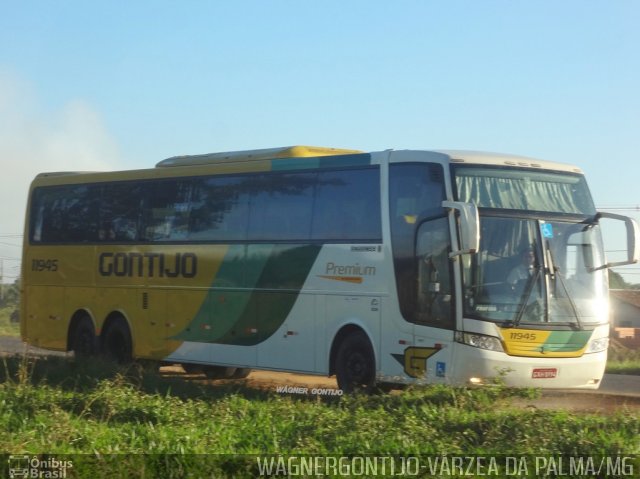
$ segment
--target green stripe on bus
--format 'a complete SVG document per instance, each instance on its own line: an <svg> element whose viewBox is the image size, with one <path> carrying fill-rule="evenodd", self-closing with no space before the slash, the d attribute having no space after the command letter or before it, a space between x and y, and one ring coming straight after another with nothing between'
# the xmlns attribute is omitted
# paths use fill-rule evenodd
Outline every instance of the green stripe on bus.
<svg viewBox="0 0 640 479"><path fill-rule="evenodd" d="M546 341L542 346L544 351L553 352L571 352L578 351L584 348L592 334L592 331L552 331Z"/></svg>
<svg viewBox="0 0 640 479"><path fill-rule="evenodd" d="M252 254L250 259L246 258L247 245L231 245L228 250L217 274L196 316L187 327L173 339L201 342L215 342L225 335L238 321L245 311L252 294L251 288L254 288L271 253L272 245L259 245L260 254Z"/></svg>
<svg viewBox="0 0 640 479"><path fill-rule="evenodd" d="M321 249L321 245L275 245L266 263L245 310L244 314L227 334L215 342L224 344L243 345L255 345L269 338L284 322L288 316Z"/></svg>
<svg viewBox="0 0 640 479"><path fill-rule="evenodd" d="M289 314L320 250L320 245L282 245L264 244L262 245L235 245L230 247L210 290L207 294L199 311L189 325L173 339L188 341L242 345L253 345L263 341L272 335L282 324Z"/></svg>
<svg viewBox="0 0 640 479"><path fill-rule="evenodd" d="M272 171L310 169L343 167L366 166L371 164L371 154L354 154L352 155L343 155L319 157L302 158L280 159L272 161Z"/></svg>

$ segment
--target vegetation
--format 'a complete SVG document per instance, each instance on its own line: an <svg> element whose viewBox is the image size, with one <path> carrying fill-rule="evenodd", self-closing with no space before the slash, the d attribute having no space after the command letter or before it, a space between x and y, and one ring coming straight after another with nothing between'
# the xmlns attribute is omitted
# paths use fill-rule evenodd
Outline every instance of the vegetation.
<svg viewBox="0 0 640 479"><path fill-rule="evenodd" d="M640 350L627 348L619 344L612 340L609 352L606 373L619 374L640 375ZM609 274L610 289L640 289L640 284L635 284L627 283L621 275L610 269Z"/></svg>
<svg viewBox="0 0 640 479"><path fill-rule="evenodd" d="M12 307L6 307L4 308L0 308L0 336L19 336L20 332L20 327L18 322L11 322L11 315L15 313L16 309Z"/></svg>
<svg viewBox="0 0 640 479"><path fill-rule="evenodd" d="M65 358L31 359L10 357L0 367L0 449L15 454L95 454L76 464L81 476L138 477L165 477L202 476L249 476L255 473L256 457L241 454L400 454L404 455L447 454L529 454L533 455L586 454L640 454L640 415L630 412L608 416L532 409L521 410L510 405L514 397L531 396L536 392L501 388L466 389L436 386L377 396L329 398L279 395L246 387L241 384L215 386L181 379L166 378L137 366L124 369L96 362L77 363ZM217 454L221 456L201 456L197 454Z"/></svg>
<svg viewBox="0 0 640 479"><path fill-rule="evenodd" d="M18 279L11 285L2 285L2 295L0 295L0 336L19 336L19 323L11 320L13 315L14 319L18 313L19 303L20 298L19 294L20 288L20 283Z"/></svg>
<svg viewBox="0 0 640 479"><path fill-rule="evenodd" d="M14 283L10 285L6 285L6 284L2 286L2 294L0 298L0 308L11 307L18 307L20 298L20 279L17 279Z"/></svg>
<svg viewBox="0 0 640 479"><path fill-rule="evenodd" d="M640 359L636 359L634 360L610 361L607 364L606 373L613 374L640 375Z"/></svg>
<svg viewBox="0 0 640 479"><path fill-rule="evenodd" d="M635 284L626 282L624 278L621 274L616 272L612 270L609 270L609 287L612 289L640 289L640 284Z"/></svg>
<svg viewBox="0 0 640 479"><path fill-rule="evenodd" d="M617 374L621 374L640 375L640 350L628 348L613 340L612 341L609 349L606 373Z"/></svg>

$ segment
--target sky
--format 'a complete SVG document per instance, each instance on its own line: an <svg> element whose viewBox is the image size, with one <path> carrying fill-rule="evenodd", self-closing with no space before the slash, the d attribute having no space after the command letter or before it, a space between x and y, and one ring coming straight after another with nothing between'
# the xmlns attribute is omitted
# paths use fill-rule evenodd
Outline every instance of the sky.
<svg viewBox="0 0 640 479"><path fill-rule="evenodd" d="M584 170L598 208L638 208L616 212L640 217L640 54L640 2L635 0L483 1L388 0L316 1L293 0L175 1L0 1L0 251L5 281L13 281L18 273L24 209L29 182L38 172L147 168L170 156L305 144L375 151L390 149L465 149L504 152L578 165ZM624 269L627 281L640 283L640 265ZM607 243L608 250L621 248L617 237Z"/></svg>

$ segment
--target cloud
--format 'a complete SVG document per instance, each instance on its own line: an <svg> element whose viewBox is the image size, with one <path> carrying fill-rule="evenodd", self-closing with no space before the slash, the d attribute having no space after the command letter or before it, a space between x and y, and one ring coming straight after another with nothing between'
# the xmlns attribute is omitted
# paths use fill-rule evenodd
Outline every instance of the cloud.
<svg viewBox="0 0 640 479"><path fill-rule="evenodd" d="M99 113L87 101L74 98L55 111L48 111L39 101L38 96L31 85L13 73L0 70L0 205L0 235L9 235L21 234L23 230L24 212L30 183L37 173L52 171L97 171L119 169L121 164L120 154L116 143L107 130ZM20 258L20 249L3 243L18 244L20 239L0 236L0 258ZM5 260L5 275L16 275L15 262Z"/></svg>

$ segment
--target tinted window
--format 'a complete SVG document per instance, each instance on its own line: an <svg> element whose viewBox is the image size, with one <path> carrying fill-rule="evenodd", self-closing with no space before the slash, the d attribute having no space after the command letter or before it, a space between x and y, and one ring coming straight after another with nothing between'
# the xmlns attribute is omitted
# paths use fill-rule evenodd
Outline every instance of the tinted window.
<svg viewBox="0 0 640 479"><path fill-rule="evenodd" d="M211 177L211 178L196 178L190 216L190 239L196 241L210 241L245 240L247 229L249 213L249 201L250 177Z"/></svg>
<svg viewBox="0 0 640 479"><path fill-rule="evenodd" d="M377 240L381 239L379 169L368 168L355 170L323 171L318 173L315 210L312 227L312 235L313 239L336 240Z"/></svg>
<svg viewBox="0 0 640 479"><path fill-rule="evenodd" d="M129 182L106 184L102 188L102 197L99 218L100 223L99 234L99 240L109 242L125 242L138 241L141 237L140 233L145 194L145 185Z"/></svg>
<svg viewBox="0 0 640 479"><path fill-rule="evenodd" d="M401 224L408 224L415 223L422 219L437 216L443 213L442 202L445 198L444 184L442 167L436 164L410 163L408 164L391 164L390 169L390 196L391 200L390 209L391 215L395 222Z"/></svg>
<svg viewBox="0 0 640 479"><path fill-rule="evenodd" d="M417 255L415 250L416 234L416 228L427 219L444 215L444 210L441 205L445 197L443 170L439 164L414 163L390 164L389 199L393 257L398 296L403 317L410 321L418 321L418 292L416 288L419 271Z"/></svg>
<svg viewBox="0 0 640 479"><path fill-rule="evenodd" d="M59 187L40 188L35 191L33 201L31 216L31 240L35 242L58 243L67 241L76 242L86 242L95 240L97 231L97 201L94 188L84 185L71 185Z"/></svg>
<svg viewBox="0 0 640 479"><path fill-rule="evenodd" d="M189 180L166 180L155 183L151 188L152 192L149 198L149 204L146 210L144 234L144 239L148 241L177 241L189 239L189 216L192 204L193 181Z"/></svg>
<svg viewBox="0 0 640 479"><path fill-rule="evenodd" d="M455 325L453 310L452 277L452 264L449 258L450 247L449 224L446 217L440 218L423 222L419 228L416 241L417 277L417 307L415 312L414 321L421 323L427 323L442 328L453 329Z"/></svg>
<svg viewBox="0 0 640 479"><path fill-rule="evenodd" d="M308 240L310 236L316 178L316 173L293 173L289 174L277 174L261 175L254 178L252 186L250 219L248 236L249 240Z"/></svg>
<svg viewBox="0 0 640 479"><path fill-rule="evenodd" d="M220 176L136 182L132 181L89 185L69 185L35 190L31 215L31 239L35 242L72 243L90 241L106 242L253 241L381 241L379 168L360 168L347 170L264 173L233 176Z"/></svg>

